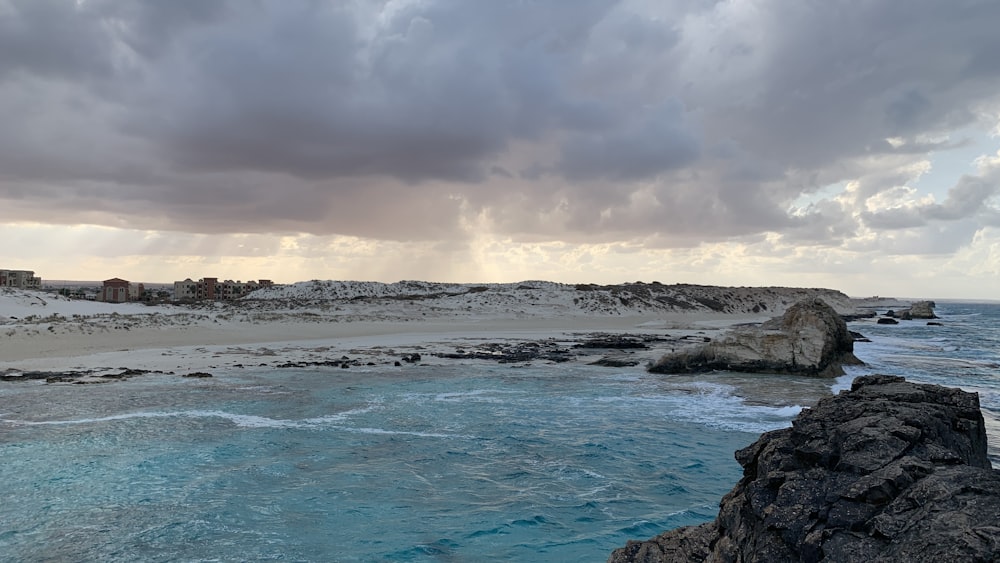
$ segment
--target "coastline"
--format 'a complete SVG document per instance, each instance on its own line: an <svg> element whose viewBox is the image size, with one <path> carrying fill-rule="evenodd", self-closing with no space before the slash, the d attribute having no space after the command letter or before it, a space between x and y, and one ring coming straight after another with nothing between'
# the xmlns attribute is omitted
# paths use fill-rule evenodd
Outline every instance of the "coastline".
<svg viewBox="0 0 1000 563"><path fill-rule="evenodd" d="M112 330L95 334L40 332L34 335L23 331L0 337L0 357L6 370L45 371L100 369L110 366L159 371L183 369L200 370L225 368L278 354L285 361L309 361L321 356L363 355L375 361L385 362L404 354L420 351L431 362L434 354L496 341L572 340L593 333L620 334L638 333L661 336L669 340L641 351L640 360L654 359L686 337L701 336L710 338L736 324L763 321L761 316L679 313L674 315L615 317L445 319L398 321L300 322L277 321L259 324L239 323L203 323L192 326L171 325Z"/></svg>
<svg viewBox="0 0 1000 563"><path fill-rule="evenodd" d="M821 397L830 396L842 379L720 372L690 376L647 375L645 363L676 347L714 338L736 325L760 323L771 315L695 312L659 312L647 314L557 314L533 303L520 311L443 311L427 305L392 316L384 313L385 302L366 312L360 302L347 311L314 306L272 308L260 316L237 312L238 306L108 308L84 315L59 311L57 303L32 318L0 308L9 320L0 332L0 370L7 393L36 398L39 404L64 404L68 398L88 397L78 402L114 418L168 420L184 427L184 420L213 421L254 421L252 429L312 427L335 419L333 431L344 431L339 410L329 410L330 400L347 400L344 412L366 416L392 404L429 396L435 407L446 404L505 404L506 393L538 391L548 378L538 374L559 373L558 385L588 383L586 393L614 384L626 390L627 400L612 399L640 419L645 408L656 407L655 420L670 422L689 407L701 417L739 417L744 408L786 420ZM300 381L305 396L325 386L344 388L328 397L318 416L300 413L302 402L270 414L256 410L274 399L277 404L288 390L271 386L268 381ZM909 333L941 336L960 329L963 317L945 317L944 328L908 320L893 328L862 320L853 326L879 340L878 335L893 338ZM425 393L429 374L482 373L502 374L494 381L517 381L509 390L489 386L455 390L451 385ZM402 418L359 420L350 432L410 432L395 426L423 411L408 411ZM354 393L380 383L393 387L413 385L403 401L382 402L389 393L379 392L358 403ZM674 527L665 520L647 528L619 528L631 539ZM246 402L247 408L232 408L226 402L203 407L201 401L214 394ZM93 407L95 398L130 401L141 395L146 398L121 408ZM31 372L79 372L74 378L19 377ZM78 414L58 424L103 422L101 416ZM614 346L615 338L641 340L644 347ZM608 358L635 363L602 367L588 365ZM418 431L435 436L451 435L434 425ZM173 395L189 398L193 406L173 406ZM35 424L32 416L16 415L12 424ZM118 432L146 423L132 422L108 429ZM217 377L209 380L181 380L196 373ZM940 346L917 339L918 351ZM542 352L559 349L557 360ZM70 389L74 383L102 384ZM503 398L481 396L484 389ZM21 405L23 414L33 412L30 405ZM518 417L503 419L516 426Z"/></svg>
<svg viewBox="0 0 1000 563"><path fill-rule="evenodd" d="M640 333L654 336L639 361L646 361L685 344L685 338L712 338L735 324L764 322L802 299L821 297L845 315L857 310L851 298L829 289L724 287L633 283L613 286L572 285L543 282L480 285L419 282L394 283L314 281L258 290L253 297L231 301L204 301L181 305L116 304L70 300L54 294L6 289L0 295L0 370L34 370L85 369L117 364L139 369L179 368L177 359L186 354L193 370L210 366L213 352L235 353L225 347L241 347L250 356L281 346L291 362L322 352L360 350L385 362L398 348L409 347L411 351L453 352L456 347L500 340L529 340L576 339L584 332L613 334ZM163 355L175 357L163 362Z"/></svg>

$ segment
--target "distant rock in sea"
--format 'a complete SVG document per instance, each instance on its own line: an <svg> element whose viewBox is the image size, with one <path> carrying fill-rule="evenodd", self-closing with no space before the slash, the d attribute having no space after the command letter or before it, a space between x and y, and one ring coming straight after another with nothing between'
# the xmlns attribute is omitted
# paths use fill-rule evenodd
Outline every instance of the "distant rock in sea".
<svg viewBox="0 0 1000 563"><path fill-rule="evenodd" d="M905 320L922 319L936 319L938 318L934 312L935 302L931 301L919 301L913 303L909 308L901 311L887 310L884 317L878 318L877 324L898 324L897 319Z"/></svg>
<svg viewBox="0 0 1000 563"><path fill-rule="evenodd" d="M934 307L937 305L932 301L920 301L912 304L908 310L900 313L900 318L907 319L934 319L938 318L934 312Z"/></svg>
<svg viewBox="0 0 1000 563"><path fill-rule="evenodd" d="M815 298L794 303L782 316L758 326L738 327L721 338L703 345L666 355L648 370L655 373L695 373L719 370L768 373L797 374L815 376L838 376L843 374L842 365L862 363L853 354L854 339L840 315L822 299Z"/></svg>
<svg viewBox="0 0 1000 563"><path fill-rule="evenodd" d="M745 475L721 501L719 514L713 522L671 531L646 541L632 541L612 553L608 563L638 563L724 561L760 562L783 561L889 562L1000 561L1000 471L992 469L988 459L985 427L977 394L939 386L908 383L902 377L877 375L856 378L851 390L822 400L813 408L804 410L789 428L766 433L755 443L735 453Z"/></svg>

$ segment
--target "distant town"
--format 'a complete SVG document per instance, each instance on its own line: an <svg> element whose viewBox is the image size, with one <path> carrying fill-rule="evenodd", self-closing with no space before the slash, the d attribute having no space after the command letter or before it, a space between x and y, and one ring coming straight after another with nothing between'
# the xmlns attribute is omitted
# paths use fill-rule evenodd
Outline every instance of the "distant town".
<svg viewBox="0 0 1000 563"><path fill-rule="evenodd" d="M273 286L273 281L266 279L243 281L223 280L213 277L202 278L195 281L190 278L170 284L151 284L137 283L116 277L98 282L84 282L73 284L43 284L42 279L29 270L0 269L0 287L45 291L57 293L70 298L116 303L129 302L161 303L166 302L190 302L206 300L229 300L241 298L258 289Z"/></svg>

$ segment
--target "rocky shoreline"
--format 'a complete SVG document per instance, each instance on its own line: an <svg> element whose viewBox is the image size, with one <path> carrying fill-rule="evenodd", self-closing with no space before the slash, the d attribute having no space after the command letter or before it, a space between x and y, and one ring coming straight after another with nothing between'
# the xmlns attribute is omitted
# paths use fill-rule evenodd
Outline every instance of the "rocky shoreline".
<svg viewBox="0 0 1000 563"><path fill-rule="evenodd" d="M568 362L609 367L629 367L650 363L665 349L677 349L712 340L709 336L685 334L672 336L667 333L632 332L618 333L596 332L579 332L559 338L546 338L534 340L512 338L487 340L469 339L431 345L399 346L390 348L376 347L350 350L325 347L312 349L274 350L266 347L253 352L243 348L232 348L230 354L250 357L257 361L244 360L235 364L221 361L227 352L216 353L220 361L209 369L225 370L258 368L299 369L326 367L345 369L378 366L395 366L442 364L457 362L488 362L525 366L535 363L555 364ZM7 369L0 371L0 382L41 381L58 384L92 384L122 381L145 375L179 375L177 370L158 370L133 367L104 367L88 369L53 371ZM204 371L194 371L201 377L211 376Z"/></svg>
<svg viewBox="0 0 1000 563"><path fill-rule="evenodd" d="M489 362L525 366L538 362L552 364L571 362L614 368L645 366L652 373L685 374L718 371L807 375L827 377L843 375L842 365L860 363L853 354L853 343L864 338L848 330L843 316L819 297L792 304L782 315L766 322L737 325L727 332L685 331L672 334L665 332L574 332L546 338L458 338L403 347L335 348L327 345L314 348L291 347L275 350L267 347L250 349L240 347L211 352L206 348L194 349L220 360L205 367L212 369L274 368L279 369L327 367L344 369L384 365L400 367L405 365L456 362ZM134 365L129 367L109 367L60 371L22 371L11 368L0 372L0 381L24 381L44 379L47 383L107 383L149 373L173 375L175 371ZM242 360L225 362L226 356Z"/></svg>
<svg viewBox="0 0 1000 563"><path fill-rule="evenodd" d="M793 427L763 434L757 442L735 453L745 475L721 501L717 519L705 524L677 529L645 541L632 541L612 553L608 563L733 561L754 562L787 561L889 562L1000 561L1000 470L993 470L988 459L985 428L977 394L940 386L909 383L900 377L875 375L856 378L850 390L820 401L814 408L804 410L793 422Z"/></svg>

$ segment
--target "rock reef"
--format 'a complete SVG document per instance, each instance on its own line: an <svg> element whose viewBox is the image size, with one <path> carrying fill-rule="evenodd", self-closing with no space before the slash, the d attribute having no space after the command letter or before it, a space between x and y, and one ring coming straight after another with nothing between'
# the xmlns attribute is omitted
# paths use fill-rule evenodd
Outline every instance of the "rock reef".
<svg viewBox="0 0 1000 563"><path fill-rule="evenodd" d="M881 562L1000 561L1000 471L992 469L988 459L985 428L977 394L939 386L908 383L902 377L877 375L856 378L851 390L822 400L813 408L804 410L789 428L766 433L755 443L735 454L745 473L737 485L721 499L719 516L713 522L674 530L645 541L633 541L612 553L608 563L825 561L850 562Z"/></svg>
<svg viewBox="0 0 1000 563"><path fill-rule="evenodd" d="M842 365L862 363L853 354L854 339L843 319L833 308L821 299L815 298L794 303L782 316L758 326L739 327L721 338L703 345L664 356L650 368L650 372L675 374L680 373L698 373L717 370L748 372L794 374L817 376L838 376L843 374Z"/></svg>

